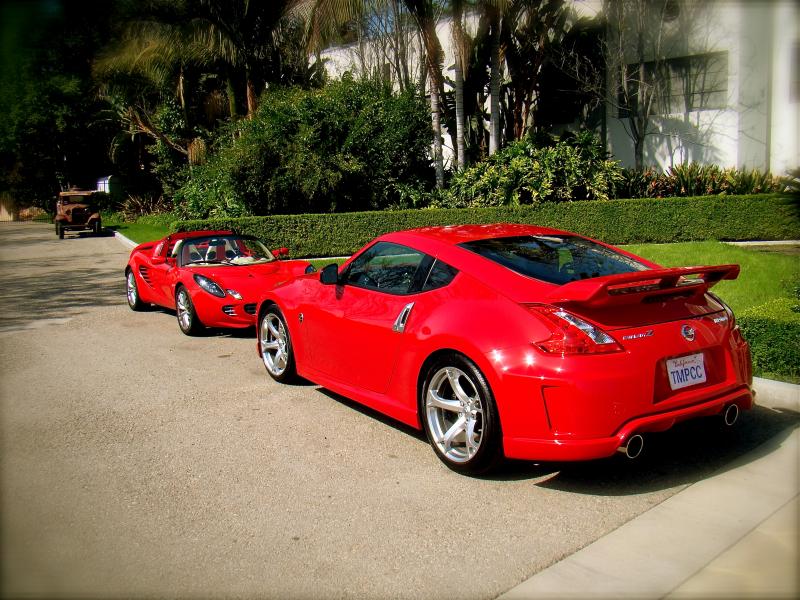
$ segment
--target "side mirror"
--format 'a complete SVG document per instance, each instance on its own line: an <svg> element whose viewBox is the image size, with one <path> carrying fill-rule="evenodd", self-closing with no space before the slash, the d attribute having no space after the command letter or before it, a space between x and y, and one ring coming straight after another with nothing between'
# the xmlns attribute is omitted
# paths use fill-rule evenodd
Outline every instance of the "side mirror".
<svg viewBox="0 0 800 600"><path fill-rule="evenodd" d="M325 266L320 272L320 282L324 285L334 285L339 283L338 265L336 263L332 263Z"/></svg>
<svg viewBox="0 0 800 600"><path fill-rule="evenodd" d="M272 250L272 254L277 258L279 258L283 256L288 256L289 252L288 248L284 247L283 247Z"/></svg>

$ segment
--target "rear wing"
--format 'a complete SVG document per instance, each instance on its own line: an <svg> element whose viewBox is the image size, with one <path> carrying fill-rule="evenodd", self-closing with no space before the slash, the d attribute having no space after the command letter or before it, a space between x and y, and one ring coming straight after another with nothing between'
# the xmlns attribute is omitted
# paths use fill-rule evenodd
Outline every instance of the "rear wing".
<svg viewBox="0 0 800 600"><path fill-rule="evenodd" d="M650 297L691 296L703 294L720 280L735 280L738 276L741 268L736 263L727 265L682 267L646 270L575 281L559 287L551 292L547 298L548 302L559 304L563 303L578 304L588 307L596 307L639 303Z"/></svg>

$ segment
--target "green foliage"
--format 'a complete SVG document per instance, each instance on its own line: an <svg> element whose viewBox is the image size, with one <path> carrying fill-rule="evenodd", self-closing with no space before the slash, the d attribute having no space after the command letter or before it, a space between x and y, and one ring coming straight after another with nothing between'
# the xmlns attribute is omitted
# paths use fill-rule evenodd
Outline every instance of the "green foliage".
<svg viewBox="0 0 800 600"><path fill-rule="evenodd" d="M453 176L449 190L437 205L447 207L518 206L550 201L594 199L606 200L610 198L616 183L621 179L621 169L616 161L609 160L598 141L591 133L583 132L540 147L528 140L513 143L475 166Z"/></svg>
<svg viewBox="0 0 800 600"><path fill-rule="evenodd" d="M757 375L771 374L793 378L800 377L800 299L796 298L779 298L745 311L738 316L738 322L745 338L750 343L754 370Z"/></svg>
<svg viewBox="0 0 800 600"><path fill-rule="evenodd" d="M255 119L240 122L224 130L216 139L213 153L206 164L192 169L189 180L176 194L176 204L183 217L237 217L249 214L264 214L314 212L336 212L377 209L407 202L412 192L429 185L430 173L428 153L430 123L422 99L410 93L394 95L387 86L376 82L345 79L317 90L281 89L264 93Z"/></svg>
<svg viewBox="0 0 800 600"><path fill-rule="evenodd" d="M258 236L269 245L290 247L294 256L338 256L351 254L375 236L392 231L432 225L507 222L538 224L576 232L614 244L683 241L710 239L800 239L800 206L791 199L775 195L757 196L707 197L663 200L645 199L548 203L519 206L360 212L341 214L278 215L265 217L231 218L183 221L172 224L178 230L229 228Z"/></svg>
<svg viewBox="0 0 800 600"><path fill-rule="evenodd" d="M731 168L724 169L715 165L706 165L698 163L686 163L672 166L664 173L651 168L641 172L631 169L624 170L616 192L618 196L633 198L650 197L654 198L699 196L704 195L745 195L781 192L783 187L781 179L755 169L751 170Z"/></svg>

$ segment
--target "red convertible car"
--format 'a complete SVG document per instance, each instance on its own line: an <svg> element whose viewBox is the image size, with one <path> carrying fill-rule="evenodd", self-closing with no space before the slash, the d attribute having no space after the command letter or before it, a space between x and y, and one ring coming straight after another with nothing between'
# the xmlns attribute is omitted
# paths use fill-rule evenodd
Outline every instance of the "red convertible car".
<svg viewBox="0 0 800 600"><path fill-rule="evenodd" d="M730 426L753 402L750 354L729 307L708 290L718 281L738 277L738 265L666 268L606 244L571 233L539 227L503 224L424 228L380 236L339 268L334 264L269 290L258 309L258 350L270 376L281 382L299 375L417 428L423 428L437 456L451 469L467 473L486 472L503 456L522 459L568 461L608 457L620 451L633 458L641 452L646 433L666 430L681 420L717 414Z"/></svg>
<svg viewBox="0 0 800 600"><path fill-rule="evenodd" d="M144 310L152 304L175 310L181 331L188 335L196 335L208 327L244 328L254 326L257 302L267 289L300 274L313 272L314 268L307 261L279 261L278 257L287 253L285 247L271 252L258 240L251 236L237 235L230 231L196 231L184 233L175 233L159 241L141 244L132 250L125 272L128 304L132 310Z"/></svg>

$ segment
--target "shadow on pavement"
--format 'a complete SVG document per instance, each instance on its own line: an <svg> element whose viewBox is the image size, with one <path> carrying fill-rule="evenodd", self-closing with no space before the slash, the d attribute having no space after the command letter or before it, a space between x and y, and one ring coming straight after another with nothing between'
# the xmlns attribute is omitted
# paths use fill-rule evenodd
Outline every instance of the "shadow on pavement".
<svg viewBox="0 0 800 600"><path fill-rule="evenodd" d="M540 487L569 492L605 496L621 496L646 493L694 483L707 478L713 474L741 466L741 457L757 451L747 458L751 460L771 454L800 424L800 412L756 406L752 410L744 412L733 427L725 427L719 418L704 418L680 423L665 432L650 434L645 437L645 448L640 458L632 461L620 454L605 459L571 463L554 463L507 460L489 475L481 478L496 481L513 481L530 480ZM332 399L426 444L427 440L423 432L399 422L376 411L324 388L319 388L320 392ZM431 449L431 461L436 459Z"/></svg>

